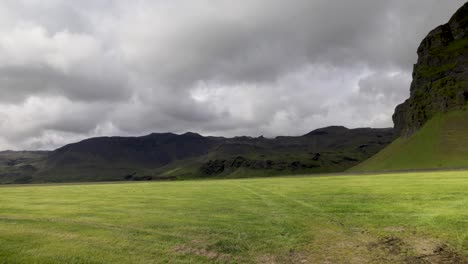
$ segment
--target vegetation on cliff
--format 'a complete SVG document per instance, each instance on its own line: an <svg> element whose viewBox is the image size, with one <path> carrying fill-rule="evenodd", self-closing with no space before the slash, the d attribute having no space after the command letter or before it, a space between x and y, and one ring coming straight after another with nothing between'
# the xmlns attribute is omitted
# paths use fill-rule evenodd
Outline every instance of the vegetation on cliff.
<svg viewBox="0 0 468 264"><path fill-rule="evenodd" d="M395 132L397 136L409 136L418 130L429 120L439 113L463 108L468 101L468 73L467 69L468 63L468 3L467 3L455 13L448 23L440 26L430 32L422 42L418 49L418 60L414 67L410 98L402 104L398 106L393 117L395 125Z"/></svg>

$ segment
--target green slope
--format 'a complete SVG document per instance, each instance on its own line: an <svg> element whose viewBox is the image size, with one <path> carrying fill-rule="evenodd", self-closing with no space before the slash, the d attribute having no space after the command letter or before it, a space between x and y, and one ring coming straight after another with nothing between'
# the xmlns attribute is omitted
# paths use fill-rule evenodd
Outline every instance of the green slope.
<svg viewBox="0 0 468 264"><path fill-rule="evenodd" d="M454 168L463 168L468 167L468 111L455 111L443 114L439 114L426 123L424 127L408 138L399 138L376 155L364 162L351 169L352 172L385 171L427 169Z"/></svg>

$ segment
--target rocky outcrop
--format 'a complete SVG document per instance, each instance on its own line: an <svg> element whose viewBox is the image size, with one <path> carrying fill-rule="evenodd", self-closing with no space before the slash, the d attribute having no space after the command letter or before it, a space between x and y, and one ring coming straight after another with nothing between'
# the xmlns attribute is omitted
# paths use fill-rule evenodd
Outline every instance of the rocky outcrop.
<svg viewBox="0 0 468 264"><path fill-rule="evenodd" d="M418 60L414 67L410 98L396 108L393 118L395 126L395 132L396 136L408 136L412 134L420 128L438 112L444 112L453 109L464 108L468 100L468 3L458 10L448 23L440 26L431 31L422 42L418 49Z"/></svg>
<svg viewBox="0 0 468 264"><path fill-rule="evenodd" d="M306 163L299 161L292 161L292 162L273 160L253 160L240 156L227 160L211 160L201 166L200 171L203 175L212 176L221 174L227 172L231 172L237 169L244 168L256 170L272 170L281 171L288 170L292 171L308 169L316 168L321 166L316 164Z"/></svg>

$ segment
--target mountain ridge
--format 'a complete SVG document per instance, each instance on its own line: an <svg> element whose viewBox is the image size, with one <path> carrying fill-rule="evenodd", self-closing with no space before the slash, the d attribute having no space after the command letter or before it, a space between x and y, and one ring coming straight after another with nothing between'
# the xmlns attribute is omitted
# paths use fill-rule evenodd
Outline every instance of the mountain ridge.
<svg viewBox="0 0 468 264"><path fill-rule="evenodd" d="M217 177L219 178L261 176L327 172L340 172L371 156L390 143L393 137L393 128L378 129L364 128L352 129L336 126L332 126L314 130L302 136L279 136L274 138L256 137L236 137L230 138L205 136L192 132L180 134L170 133L153 133L139 137L96 137L69 144L50 152L45 152L33 159L24 160L19 157L17 166L0 166L0 183L61 182L177 179ZM22 152L13 152L9 155L20 155ZM33 152L23 152L25 156Z"/></svg>

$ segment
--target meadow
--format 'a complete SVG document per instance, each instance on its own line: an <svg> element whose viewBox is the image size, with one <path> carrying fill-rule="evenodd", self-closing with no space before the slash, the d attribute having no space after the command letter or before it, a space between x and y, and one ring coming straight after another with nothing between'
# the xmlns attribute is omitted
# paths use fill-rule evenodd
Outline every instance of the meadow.
<svg viewBox="0 0 468 264"><path fill-rule="evenodd" d="M404 173L399 174L264 178L258 179L102 184L7 186L0 188L0 263L218 263L466 263L468 252L468 172L464 171Z"/></svg>

